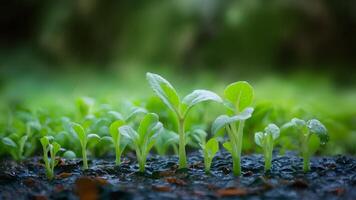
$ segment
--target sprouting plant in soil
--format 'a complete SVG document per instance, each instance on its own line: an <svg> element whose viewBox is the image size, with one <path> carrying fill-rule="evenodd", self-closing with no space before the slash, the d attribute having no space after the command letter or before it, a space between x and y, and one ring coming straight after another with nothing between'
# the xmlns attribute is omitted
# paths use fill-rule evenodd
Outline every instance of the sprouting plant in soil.
<svg viewBox="0 0 356 200"><path fill-rule="evenodd" d="M214 122L212 126L212 133L217 134L225 129L230 140L224 143L223 144L224 148L231 153L233 162L233 171L234 175L239 176L241 173L241 154L243 137L243 133L245 121L250 118L253 112L253 108L249 106L251 106L253 102L254 96L254 91L251 85L244 81L240 81L231 84L226 87L224 91L225 100L225 105L227 108L227 115L222 115L217 118Z"/></svg>
<svg viewBox="0 0 356 200"><path fill-rule="evenodd" d="M136 156L139 164L139 172L143 172L145 169L146 160L149 153L156 141L158 134L162 133L163 127L162 123L159 120L158 115L153 113L147 113L144 117L140 123L136 132L131 126L127 125L122 125L119 129L120 134L128 139L134 147L136 152Z"/></svg>
<svg viewBox="0 0 356 200"><path fill-rule="evenodd" d="M307 121L301 119L295 118L294 118L289 122L287 123L281 128L285 129L290 130L288 129L294 128L297 132L297 140L299 143L300 148L300 152L303 158L303 168L304 172L306 172L310 171L310 159L311 157L316 151L319 146L319 144L323 145L327 143L329 139L329 137L328 132L326 128L320 121L316 119L312 119ZM317 143L316 143L313 136L317 136L317 138L319 138L319 143ZM314 140L314 142L311 141Z"/></svg>
<svg viewBox="0 0 356 200"><path fill-rule="evenodd" d="M91 140L100 140L100 136L99 136L96 134L88 134L84 127L81 125L77 123L74 123L73 122L72 127L78 138L80 142L82 155L83 163L83 169L88 169L87 150L87 145L90 139Z"/></svg>
<svg viewBox="0 0 356 200"><path fill-rule="evenodd" d="M265 129L263 132L259 132L255 133L255 142L258 146L262 147L263 151L264 158L265 164L265 171L269 171L271 170L272 162L272 156L274 144L276 139L279 138L280 134L280 130L278 126L274 124L269 124Z"/></svg>
<svg viewBox="0 0 356 200"><path fill-rule="evenodd" d="M187 168L187 162L185 146L186 145L185 122L188 114L192 107L202 102L209 101L222 102L221 98L213 92L206 90L195 90L191 93L186 96L181 100L173 86L166 80L162 77L156 74L151 73L147 73L146 76L149 83L151 87L156 94L163 102L166 106L174 112L177 118L178 123L179 145L179 168Z"/></svg>
<svg viewBox="0 0 356 200"><path fill-rule="evenodd" d="M54 169L57 164L58 164L58 160L56 160L56 154L60 151L61 147L57 142L53 141L53 137L49 136L45 136L40 139L40 140L43 150L43 160L45 164L46 175L49 180L52 180L54 177ZM50 158L47 156L50 155Z"/></svg>

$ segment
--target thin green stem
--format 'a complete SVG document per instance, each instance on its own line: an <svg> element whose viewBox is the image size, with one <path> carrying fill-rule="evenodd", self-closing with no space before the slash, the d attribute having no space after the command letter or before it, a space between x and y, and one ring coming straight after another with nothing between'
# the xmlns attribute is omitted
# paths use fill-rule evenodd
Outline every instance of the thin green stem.
<svg viewBox="0 0 356 200"><path fill-rule="evenodd" d="M88 169L88 164L87 157L86 148L84 145L82 148L83 165L83 169Z"/></svg>
<svg viewBox="0 0 356 200"><path fill-rule="evenodd" d="M310 157L308 145L309 141L310 135L309 133L303 135L302 148L303 165L303 171L306 172L310 171Z"/></svg>
<svg viewBox="0 0 356 200"><path fill-rule="evenodd" d="M185 134L184 129L185 119L179 117L178 121L178 125L179 141L179 169L186 168L187 168L187 163L185 147L186 142L185 139Z"/></svg>
<svg viewBox="0 0 356 200"><path fill-rule="evenodd" d="M116 143L115 146L116 156L115 163L116 165L120 165L121 163L121 154L119 144Z"/></svg>

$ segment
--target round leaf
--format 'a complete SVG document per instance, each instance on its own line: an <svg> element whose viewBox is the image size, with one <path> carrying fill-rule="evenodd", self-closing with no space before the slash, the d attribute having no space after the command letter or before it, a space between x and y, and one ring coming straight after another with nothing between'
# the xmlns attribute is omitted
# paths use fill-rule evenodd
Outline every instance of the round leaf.
<svg viewBox="0 0 356 200"><path fill-rule="evenodd" d="M231 84L226 87L224 91L224 95L227 100L229 100L233 105L234 103L237 112L240 112L251 105L253 103L254 95L254 90L253 88L248 82L244 81L240 81Z"/></svg>

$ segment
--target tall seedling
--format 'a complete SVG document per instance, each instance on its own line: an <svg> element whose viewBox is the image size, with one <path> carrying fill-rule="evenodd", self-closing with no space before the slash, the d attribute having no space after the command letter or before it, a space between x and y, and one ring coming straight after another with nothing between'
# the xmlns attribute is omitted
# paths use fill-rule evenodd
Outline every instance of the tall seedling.
<svg viewBox="0 0 356 200"><path fill-rule="evenodd" d="M241 173L241 152L242 148L243 132L245 121L251 117L254 109L251 106L253 102L254 96L254 91L252 86L248 83L244 81L240 81L231 84L226 87L224 91L224 95L226 100L225 105L227 108L227 115L222 115L217 118L214 122L212 126L212 133L216 134L225 128L230 141L225 142L223 145L226 150L231 153L233 161L233 171L234 175L239 176Z"/></svg>
<svg viewBox="0 0 356 200"><path fill-rule="evenodd" d="M156 74L151 73L147 73L146 76L149 83L151 87L156 94L163 102L166 106L174 112L177 118L178 123L179 145L179 168L187 168L187 163L185 147L186 143L185 125L185 121L189 112L191 108L197 104L205 101L209 101L222 102L222 100L219 96L212 92L207 90L195 90L191 93L186 96L181 100L173 86L166 80L162 77Z"/></svg>

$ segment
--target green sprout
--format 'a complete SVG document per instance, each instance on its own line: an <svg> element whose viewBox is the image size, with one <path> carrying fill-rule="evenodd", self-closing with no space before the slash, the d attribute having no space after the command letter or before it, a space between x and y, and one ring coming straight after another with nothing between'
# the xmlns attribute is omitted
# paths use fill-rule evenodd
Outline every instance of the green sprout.
<svg viewBox="0 0 356 200"><path fill-rule="evenodd" d="M131 142L134 147L136 151L136 155L139 165L139 171L142 172L145 170L145 166L148 153L149 153L156 141L157 137L163 130L163 126L159 119L157 114L151 113L147 113L144 117L140 123L137 132L129 125L124 125L119 128L120 134L127 138Z"/></svg>
<svg viewBox="0 0 356 200"><path fill-rule="evenodd" d="M174 112L177 118L178 124L179 146L179 168L187 168L186 150L185 149L186 144L185 123L188 114L192 107L199 103L203 102L208 101L222 102L222 99L216 94L210 91L206 90L195 90L191 93L186 96L181 100L173 86L166 80L162 77L156 74L151 73L147 73L146 76L149 83L151 87L156 94L163 102L168 108Z"/></svg>
<svg viewBox="0 0 356 200"><path fill-rule="evenodd" d="M119 128L125 124L126 123L122 120L116 120L110 125L109 130L115 149L115 157L116 155L115 163L116 165L120 165L121 163L121 156L126 146L126 143L122 142L121 135L120 133L119 135Z"/></svg>
<svg viewBox="0 0 356 200"><path fill-rule="evenodd" d="M49 136L45 136L40 139L43 149L43 158L45 165L47 179L52 180L54 177L54 167L58 164L58 160L56 160L56 154L60 151L61 147L57 142L52 141L53 139L53 137ZM49 159L48 155L49 153L50 157Z"/></svg>
<svg viewBox="0 0 356 200"><path fill-rule="evenodd" d="M179 138L178 134L172 131L165 129L164 129L162 134L159 134L158 136L155 144L154 147L157 153L162 156L166 154L170 146L172 146L174 151L177 147L178 142L179 144Z"/></svg>
<svg viewBox="0 0 356 200"><path fill-rule="evenodd" d="M315 153L319 145L318 143L316 147L314 144L316 144L312 142L313 138L313 136L317 136L319 139L320 144L324 145L328 142L329 138L328 132L326 128L319 120L315 119L313 119L306 121L297 118L293 118L293 119L282 127L283 129L287 129L288 128L293 127L298 131L298 135L300 144L300 151L303 158L303 168L304 172L306 172L310 171L310 160L311 156Z"/></svg>
<svg viewBox="0 0 356 200"><path fill-rule="evenodd" d="M202 153L204 157L205 172L208 174L210 173L211 164L214 157L219 150L219 143L217 139L218 138L212 138L207 141L206 140L207 134L204 130L200 129L195 129L191 135L192 138L198 143L202 150Z"/></svg>
<svg viewBox="0 0 356 200"><path fill-rule="evenodd" d="M12 158L18 161L24 159L24 152L26 141L28 140L28 136L26 135L20 136L16 134L13 134L16 139L17 140L15 140L9 137L3 137L1 141L3 145L8 148L8 150ZM18 137L19 139L18 141L17 139ZM18 142L15 142L16 141Z"/></svg>
<svg viewBox="0 0 356 200"><path fill-rule="evenodd" d="M271 170L272 160L272 156L274 144L275 140L280 136L280 129L274 124L270 124L265 128L264 132L259 132L255 133L255 142L258 146L262 147L264 154L265 166L265 170L266 172Z"/></svg>
<svg viewBox="0 0 356 200"><path fill-rule="evenodd" d="M244 81L240 81L231 84L226 87L224 91L224 95L226 99L225 105L228 109L227 115L222 115L217 118L214 122L212 126L212 133L214 134L221 133L219 132L225 128L230 141L223 143L224 148L232 155L233 167L233 171L234 175L239 176L241 173L241 155L243 136L243 132L245 121L251 117L254 109L251 106L253 102L254 96L254 91L251 85Z"/></svg>
<svg viewBox="0 0 356 200"><path fill-rule="evenodd" d="M77 135L81 145L83 162L83 169L88 169L87 152L87 145L90 140L100 140L100 136L99 136L96 134L87 134L87 132L83 127L83 126L77 123L72 123L72 127L74 131Z"/></svg>

